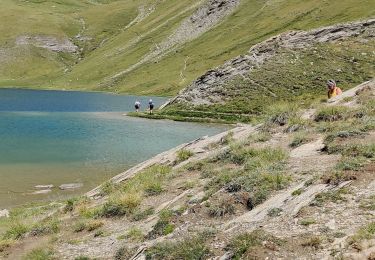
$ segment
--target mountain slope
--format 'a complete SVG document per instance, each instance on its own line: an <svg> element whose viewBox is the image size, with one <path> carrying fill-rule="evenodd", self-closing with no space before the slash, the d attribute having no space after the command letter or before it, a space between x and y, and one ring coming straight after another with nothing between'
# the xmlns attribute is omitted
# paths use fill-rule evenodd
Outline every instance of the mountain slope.
<svg viewBox="0 0 375 260"><path fill-rule="evenodd" d="M175 0L113 1L89 1L63 0L51 2L47 1L37 1L5 0L0 3L1 16L0 31L0 86L11 86L101 90L137 94L174 95L194 79L209 69L215 67L236 56L244 53L253 45L273 35L292 29L309 29L321 26L367 18L375 15L375 3L369 0L322 1L312 0L307 1L295 0L291 1L281 0L241 0L180 1ZM46 47L63 45L68 42L77 46L73 51L54 51Z"/></svg>

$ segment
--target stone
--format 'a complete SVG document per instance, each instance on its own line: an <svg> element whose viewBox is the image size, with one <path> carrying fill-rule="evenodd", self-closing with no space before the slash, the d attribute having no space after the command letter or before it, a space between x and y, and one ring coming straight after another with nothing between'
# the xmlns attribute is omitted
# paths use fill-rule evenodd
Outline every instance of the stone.
<svg viewBox="0 0 375 260"><path fill-rule="evenodd" d="M31 193L31 195L46 194L51 192L53 190L49 189L41 189L43 190L38 190Z"/></svg>
<svg viewBox="0 0 375 260"><path fill-rule="evenodd" d="M0 218L6 217L4 218L9 218L9 211L6 209L2 209L4 210L0 210Z"/></svg>
<svg viewBox="0 0 375 260"><path fill-rule="evenodd" d="M62 190L69 190L81 188L84 185L81 183L72 183L70 184L63 184L58 187Z"/></svg>
<svg viewBox="0 0 375 260"><path fill-rule="evenodd" d="M48 185L39 185L33 186L37 189L50 189L54 188L54 185L50 184Z"/></svg>

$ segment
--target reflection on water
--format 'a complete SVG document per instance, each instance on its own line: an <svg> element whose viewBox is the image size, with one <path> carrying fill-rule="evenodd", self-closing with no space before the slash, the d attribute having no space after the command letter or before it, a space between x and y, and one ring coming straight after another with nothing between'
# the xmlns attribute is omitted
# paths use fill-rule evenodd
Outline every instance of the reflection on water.
<svg viewBox="0 0 375 260"><path fill-rule="evenodd" d="M222 131L227 127L214 125L206 125L167 121L147 120L123 116L124 111L128 111L136 97L123 96L122 103L118 100L122 97L96 93L64 92L51 92L42 91L41 95L45 98L54 93L60 98L53 97L55 104L47 102L38 95L39 91L29 91L26 100L24 91L20 91L20 100L17 99L17 91L12 91L13 96L9 100L9 92L3 95L3 90L0 90L0 135L0 208L6 207L17 204L41 199L64 198L73 194L73 192L61 191L56 188L50 193L42 195L29 195L35 191L34 186L52 184L56 187L62 184L71 183L84 183L83 187L74 193L81 193L90 189L109 178L150 157L184 142L206 135L211 135ZM4 104L11 101L20 103L18 111L14 105L10 105L15 111L4 110ZM92 110L72 111L71 107L78 108L83 105L75 102L86 103L85 108L96 108ZM110 104L115 96L116 101L112 111ZM26 107L35 109L30 111L22 110ZM44 101L43 107L35 103ZM46 102L52 107L49 112ZM78 100L73 94L79 94ZM95 102L99 102L99 107L95 106ZM54 111L57 106L60 112ZM63 111L63 103L67 111ZM159 99L159 104L165 100ZM41 111L35 110L44 107ZM22 99L28 104L23 104ZM95 98L90 97L94 94Z"/></svg>

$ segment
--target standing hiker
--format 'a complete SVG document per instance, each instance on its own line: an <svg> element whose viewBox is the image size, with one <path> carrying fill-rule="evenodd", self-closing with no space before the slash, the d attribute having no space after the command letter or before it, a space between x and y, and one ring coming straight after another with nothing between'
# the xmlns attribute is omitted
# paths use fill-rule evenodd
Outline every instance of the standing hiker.
<svg viewBox="0 0 375 260"><path fill-rule="evenodd" d="M149 106L150 116L153 112L154 105L152 99L150 99L149 102Z"/></svg>
<svg viewBox="0 0 375 260"><path fill-rule="evenodd" d="M342 94L342 90L338 87L337 86L335 81L331 79L327 81L328 95L328 99L330 99L338 95L341 95Z"/></svg>
<svg viewBox="0 0 375 260"><path fill-rule="evenodd" d="M140 106L141 108L141 104L138 100L135 102L135 106L134 104L136 112L139 112Z"/></svg>

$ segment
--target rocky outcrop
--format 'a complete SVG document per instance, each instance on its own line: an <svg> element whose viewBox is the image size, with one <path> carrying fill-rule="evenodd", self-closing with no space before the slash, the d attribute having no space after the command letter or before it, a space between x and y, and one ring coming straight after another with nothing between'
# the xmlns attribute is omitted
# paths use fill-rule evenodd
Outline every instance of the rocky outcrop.
<svg viewBox="0 0 375 260"><path fill-rule="evenodd" d="M174 50L178 46L197 38L201 35L219 24L223 19L234 11L236 7L240 4L240 0L210 0L198 8L191 16L184 20L176 30L166 39L163 42L155 44L155 48L147 54L138 62L130 66L126 69L114 75L106 81L101 84L103 85L111 85L115 81L119 80L123 76L144 64L148 62L157 60Z"/></svg>
<svg viewBox="0 0 375 260"><path fill-rule="evenodd" d="M252 47L247 54L239 56L227 62L223 65L207 72L196 80L189 86L180 92L180 94L169 103L187 102L193 105L197 105L217 103L223 101L223 98L221 89L224 84L237 76L247 77L253 69L258 67L271 58L279 51L283 49L288 49L290 50L307 48L315 44L336 41L352 37L356 37L360 35L364 35L368 37L374 37L375 33L375 18L371 20L337 25L321 28L310 31L294 31L285 33L271 38Z"/></svg>
<svg viewBox="0 0 375 260"><path fill-rule="evenodd" d="M61 39L51 36L19 36L16 40L16 45L33 45L33 46L49 50L55 52L60 52L73 53L77 52L78 48L78 47L68 39L65 38Z"/></svg>

